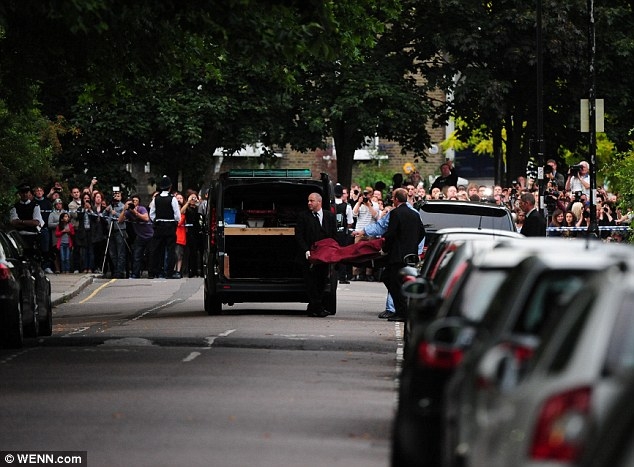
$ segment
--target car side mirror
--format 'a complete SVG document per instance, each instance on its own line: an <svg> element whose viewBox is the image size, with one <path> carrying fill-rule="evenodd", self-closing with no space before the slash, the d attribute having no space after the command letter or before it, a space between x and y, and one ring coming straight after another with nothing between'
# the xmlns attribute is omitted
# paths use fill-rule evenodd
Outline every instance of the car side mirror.
<svg viewBox="0 0 634 467"><path fill-rule="evenodd" d="M408 266L417 267L420 261L418 254L408 254L403 258L403 262Z"/></svg>
<svg viewBox="0 0 634 467"><path fill-rule="evenodd" d="M485 389L496 389L502 392L505 392L517 386L524 374L528 363L532 357L539 342L539 338L532 336L509 336L498 343L486 351L479 363L477 370L477 374L478 386Z"/></svg>
<svg viewBox="0 0 634 467"><path fill-rule="evenodd" d="M432 284L429 280L421 278L417 278L416 280L407 282L402 286L402 291L405 297L412 299L420 299L424 298L433 292L434 292L434 288Z"/></svg>

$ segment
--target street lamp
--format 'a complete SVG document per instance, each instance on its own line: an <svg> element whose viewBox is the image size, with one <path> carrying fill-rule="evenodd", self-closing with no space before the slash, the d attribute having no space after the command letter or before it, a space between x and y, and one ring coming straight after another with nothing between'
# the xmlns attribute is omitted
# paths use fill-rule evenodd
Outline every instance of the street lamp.
<svg viewBox="0 0 634 467"><path fill-rule="evenodd" d="M596 215L596 209L594 205L594 195L596 187L596 151L597 147L596 134L596 90L595 55L596 49L595 30L594 7L594 0L588 0L589 28L589 41L588 45L589 53L589 75L590 79L588 108L589 106L589 149L590 195L590 223L588 227L588 236L593 235L598 237L599 232Z"/></svg>
<svg viewBox="0 0 634 467"><path fill-rule="evenodd" d="M536 11L536 66L537 70L536 83L536 93L537 97L536 108L536 119L537 139L536 143L537 151L538 183L539 194L538 209L544 213L545 218L547 213L544 201L544 193L545 189L544 176L544 167L545 163L544 150L544 136L543 113L543 52L542 29L542 0L537 0Z"/></svg>

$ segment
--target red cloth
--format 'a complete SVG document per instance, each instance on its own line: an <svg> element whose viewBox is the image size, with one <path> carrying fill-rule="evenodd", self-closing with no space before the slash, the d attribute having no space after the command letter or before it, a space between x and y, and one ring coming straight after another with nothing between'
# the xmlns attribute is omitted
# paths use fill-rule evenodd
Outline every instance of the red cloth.
<svg viewBox="0 0 634 467"><path fill-rule="evenodd" d="M361 263L382 257L381 251L384 241L383 237L359 242L343 247L334 239L330 238L326 238L317 242L312 246L309 261L313 263L350 263L352 264Z"/></svg>

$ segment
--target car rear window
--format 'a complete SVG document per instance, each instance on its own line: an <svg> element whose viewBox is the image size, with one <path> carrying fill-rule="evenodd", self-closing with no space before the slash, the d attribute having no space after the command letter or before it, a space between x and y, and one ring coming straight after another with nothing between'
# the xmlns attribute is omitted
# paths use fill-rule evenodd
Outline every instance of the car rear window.
<svg viewBox="0 0 634 467"><path fill-rule="evenodd" d="M513 223L507 211L503 209L493 209L478 205L470 206L457 205L449 210L446 204L435 204L429 203L422 206L420 210L420 215L426 230L433 232L445 228L466 227L510 231L516 231Z"/></svg>
<svg viewBox="0 0 634 467"><path fill-rule="evenodd" d="M476 323L481 321L493 297L508 274L508 270L485 269L473 271L459 290L456 295L450 314L463 316L469 320Z"/></svg>

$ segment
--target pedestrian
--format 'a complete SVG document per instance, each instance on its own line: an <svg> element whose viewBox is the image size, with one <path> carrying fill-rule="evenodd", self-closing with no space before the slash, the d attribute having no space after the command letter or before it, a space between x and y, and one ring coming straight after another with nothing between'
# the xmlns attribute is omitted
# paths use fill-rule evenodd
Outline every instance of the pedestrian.
<svg viewBox="0 0 634 467"><path fill-rule="evenodd" d="M371 224L376 222L379 218L380 214L379 206L371 200L372 191L371 187L366 187L362 196L359 196L353 208L353 214L356 219L355 225L355 229L360 230ZM372 263L367 262L362 265L352 267L352 281L374 281ZM362 237L355 237L355 243L362 240Z"/></svg>
<svg viewBox="0 0 634 467"><path fill-rule="evenodd" d="M10 210L10 223L18 232L23 239L25 239L26 244L36 252L42 255L42 244L40 240L40 230L45 225L40 211L40 207L33 199L30 185L22 184L17 189L19 199ZM53 273L50 269L46 273Z"/></svg>
<svg viewBox="0 0 634 467"><path fill-rule="evenodd" d="M459 178L451 160L448 160L440 166L441 173L434 181L431 186L431 189L435 188L439 188L441 190L446 186L456 186L457 188Z"/></svg>
<svg viewBox="0 0 634 467"><path fill-rule="evenodd" d="M334 191L335 201L334 205L337 224L337 240L340 246L346 246L352 243L352 238L349 234L354 222L353 210L349 203L344 200L344 193L347 199L347 189L339 184L335 184ZM348 284L348 266L344 264L337 264L338 279L341 284Z"/></svg>
<svg viewBox="0 0 634 467"><path fill-rule="evenodd" d="M33 187L33 200L39 207L41 216L43 220L44 224L41 229L39 237L41 242L39 250L41 252L42 262L42 266L45 272L49 274L53 273L52 269L54 266L53 257L51 253L52 247L52 241L51 237L54 235L54 231L49 231L48 226L48 219L53 209L53 204L48 198L44 196L44 188L40 185Z"/></svg>
<svg viewBox="0 0 634 467"><path fill-rule="evenodd" d="M104 197L102 191L96 190L93 193L93 198L92 207L90 215L91 223L91 237L94 253L94 266L93 271L99 274L104 273L106 256L106 248L108 231L108 227L105 215L106 206Z"/></svg>
<svg viewBox="0 0 634 467"><path fill-rule="evenodd" d="M379 219L376 223L367 226L361 230L356 230L351 233L355 237L361 236L380 237L386 233L389 224L390 214L394 207L388 205L386 214ZM395 312L394 301L389 292L387 294L385 310L377 316L381 319L389 319ZM425 241L424 236L418 246L417 252L419 256L423 253ZM408 200L405 204L418 215L418 211L416 209L409 201L409 192L408 194Z"/></svg>
<svg viewBox="0 0 634 467"><path fill-rule="evenodd" d="M122 194L120 190L117 189L113 191L111 203L105 209L108 227L108 253L113 266L112 271L112 278L124 279L126 275L127 255L127 250L129 247L127 243L127 233L125 220L120 221L121 215L125 209L125 205L121 202Z"/></svg>
<svg viewBox="0 0 634 467"><path fill-rule="evenodd" d="M70 215L71 221L75 230L74 248L73 249L71 261L73 272L78 274L81 262L80 255L80 247L79 249L77 234L79 226L77 215L78 210L82 209L81 190L77 186L71 188L71 199L68 205L68 211Z"/></svg>
<svg viewBox="0 0 634 467"><path fill-rule="evenodd" d="M307 312L309 317L326 317L331 313L324 308L324 291L330 265L323 263L314 265L310 261L310 251L313 244L318 241L327 238L336 239L336 218L333 213L322 208L322 196L318 193L311 193L308 197L308 210L301 212L298 216L295 231L295 236L298 250L297 259L302 268L304 281L308 297L308 303Z"/></svg>
<svg viewBox="0 0 634 467"><path fill-rule="evenodd" d="M169 177L163 176L159 183L159 188L160 192L156 194L150 204L150 218L154 225L154 231L152 245L152 251L150 260L151 264L148 278L158 277L163 269L166 277L173 278L175 259L176 229L181 217L180 211L177 199L171 193L171 181ZM167 257L167 265L164 269L164 264Z"/></svg>
<svg viewBox="0 0 634 467"><path fill-rule="evenodd" d="M78 225L75 234L75 241L76 249L79 249L80 263L79 269L85 273L92 273L95 267L94 249L92 239L92 225L97 222L96 216L92 216L92 199L90 193L87 192L82 195L82 204L81 208L77 210L77 217Z"/></svg>
<svg viewBox="0 0 634 467"><path fill-rule="evenodd" d="M202 276L202 256L204 247L203 244L203 217L199 210L200 200L196 192L191 192L188 196L187 202L180 212L185 216L186 236L186 244L188 277Z"/></svg>
<svg viewBox="0 0 634 467"><path fill-rule="evenodd" d="M64 212L60 215L58 224L55 231L56 239L56 247L59 253L59 261L62 274L67 274L71 272L71 258L73 247L74 247L73 242L75 231L70 218L70 214L68 212Z"/></svg>
<svg viewBox="0 0 634 467"><path fill-rule="evenodd" d="M51 238L51 251L53 256L54 268L54 273L59 273L61 269L59 251L57 247L58 241L57 243L56 232L61 214L65 212L62 199L58 197L53 200L53 209L48 218L48 230L52 233Z"/></svg>
<svg viewBox="0 0 634 467"><path fill-rule="evenodd" d="M131 224L136 235L134 241L130 279L136 279L142 276L144 258L148 255L154 231L153 225L150 221L149 213L145 207L140 204L140 197L133 194L126 204L126 209L120 214L119 221L127 220Z"/></svg>
<svg viewBox="0 0 634 467"><path fill-rule="evenodd" d="M178 202L179 208L181 213L181 217L177 224L176 233L175 256L174 272L171 272L173 278L178 279L182 278L183 261L187 246L187 237L185 224L186 220L184 213L186 207L184 204L184 196L180 193L176 193L175 196Z"/></svg>
<svg viewBox="0 0 634 467"><path fill-rule="evenodd" d="M407 190L400 188L393 191L392 198L394 209L391 210L387 230L384 236L385 240L383 250L387 254L385 271L383 280L394 303L395 312L387 320L392 321L405 321L407 316L407 301L402 292L402 282L400 270L406 265L404 261L405 256L418 253L418 247L425 235L425 230L419 214L407 206Z"/></svg>
<svg viewBox="0 0 634 467"><path fill-rule="evenodd" d="M546 236L546 222L543 216L535 207L535 196L531 193L523 193L520 197L520 207L526 214L525 220L521 232L523 235L528 237L533 236L539 236L543 237Z"/></svg>

